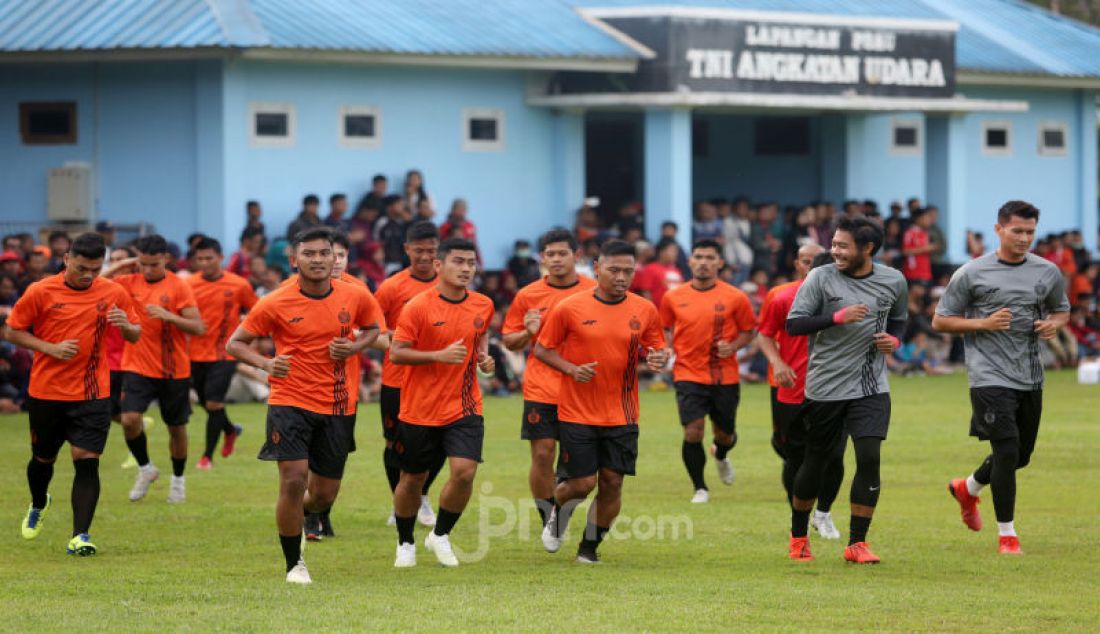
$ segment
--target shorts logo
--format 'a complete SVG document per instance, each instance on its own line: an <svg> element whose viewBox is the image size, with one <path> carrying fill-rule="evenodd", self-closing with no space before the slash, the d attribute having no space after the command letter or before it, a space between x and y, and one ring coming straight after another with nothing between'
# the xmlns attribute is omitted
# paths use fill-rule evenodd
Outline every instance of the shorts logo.
<svg viewBox="0 0 1100 634"><path fill-rule="evenodd" d="M338 315L338 319L341 324L345 324L349 323L351 319L351 314L345 309L347 308L342 308Z"/></svg>
<svg viewBox="0 0 1100 634"><path fill-rule="evenodd" d="M641 322L636 316L632 316L631 321L630 319L629 325L631 330L636 331L640 330L641 326Z"/></svg>
<svg viewBox="0 0 1100 634"><path fill-rule="evenodd" d="M987 424L991 424L995 422L996 416L994 412L986 412L984 416L984 420Z"/></svg>
<svg viewBox="0 0 1100 634"><path fill-rule="evenodd" d="M473 323L474 327L478 330L482 329L485 324L484 319L479 316L474 319Z"/></svg>
<svg viewBox="0 0 1100 634"><path fill-rule="evenodd" d="M720 313L725 311L725 307L724 304L720 303L715 303L714 308L715 312Z"/></svg>
<svg viewBox="0 0 1100 634"><path fill-rule="evenodd" d="M395 441L393 444L393 448L396 453L401 454L405 454L405 448L403 444L399 441Z"/></svg>
<svg viewBox="0 0 1100 634"><path fill-rule="evenodd" d="M532 409L527 416L527 422L531 424L537 424L541 421L541 417L538 411Z"/></svg>
<svg viewBox="0 0 1100 634"><path fill-rule="evenodd" d="M561 460L563 464L567 464L570 460L570 456L568 452L562 450L561 455Z"/></svg>
<svg viewBox="0 0 1100 634"><path fill-rule="evenodd" d="M273 444L279 444L281 437L280 433L277 431L273 431L271 435L271 440Z"/></svg>
<svg viewBox="0 0 1100 634"><path fill-rule="evenodd" d="M299 317L294 317L288 320L287 324L295 324L300 322L304 320L304 317L298 316Z"/></svg>
<svg viewBox="0 0 1100 634"><path fill-rule="evenodd" d="M31 444L34 445L38 443L38 437L36 432L32 430L30 435L31 437Z"/></svg>
<svg viewBox="0 0 1100 634"><path fill-rule="evenodd" d="M383 421L384 425L386 429L392 429L394 426L394 422L392 418L388 417L386 417Z"/></svg>

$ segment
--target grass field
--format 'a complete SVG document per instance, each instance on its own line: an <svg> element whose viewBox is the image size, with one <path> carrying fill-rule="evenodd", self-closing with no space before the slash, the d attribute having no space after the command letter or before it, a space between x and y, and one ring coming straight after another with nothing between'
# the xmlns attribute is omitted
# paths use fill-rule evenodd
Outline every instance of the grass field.
<svg viewBox="0 0 1100 634"><path fill-rule="evenodd" d="M385 525L390 500L381 467L377 404L361 409L358 432L359 452L350 460L342 496L332 516L338 538L308 547L306 556L315 584L293 588L283 581L283 565L274 527L275 466L254 459L261 437L263 405L232 406L231 416L246 426L239 453L209 472L194 471L205 415L194 415L187 504L167 505L167 434L159 423L151 432L151 454L165 474L143 502L126 501L134 472L118 468L126 453L119 428L113 429L102 470L103 491L92 534L101 554L80 560L63 554L69 533L71 462L60 460L53 486L54 508L39 539L26 543L17 527L28 503L24 468L28 455L25 416L0 417L0 547L0 629L17 631L98 630L425 630L658 631L671 630L806 630L981 631L1092 630L1100 629L1100 496L1095 495L1100 444L1100 388L1075 385L1073 375L1059 372L1048 379L1044 425L1032 465L1020 473L1017 522L1026 556L998 557L991 501L987 493L982 508L987 527L975 535L964 528L944 483L978 465L984 449L967 435L969 410L964 376L895 380L891 435L883 450L883 493L869 539L885 563L861 568L841 561L842 543L812 539L817 561L798 564L785 559L789 515L779 480L779 462L770 448L766 387L746 386L739 415L740 443L732 455L738 476L732 488L720 485L709 462L710 505L689 505L691 488L680 461L680 432L672 393L643 393L639 476L625 483L623 538L605 541L601 567L573 564L579 520L562 552L549 556L538 541L537 516L527 503L527 446L517 439L521 399L486 399L486 456L470 506L452 535L456 546L471 554L487 543L483 558L452 570L440 569L421 547L417 569L393 570L395 532ZM833 513L846 534L849 465L848 479ZM521 519L509 531L508 510L517 508Z"/></svg>

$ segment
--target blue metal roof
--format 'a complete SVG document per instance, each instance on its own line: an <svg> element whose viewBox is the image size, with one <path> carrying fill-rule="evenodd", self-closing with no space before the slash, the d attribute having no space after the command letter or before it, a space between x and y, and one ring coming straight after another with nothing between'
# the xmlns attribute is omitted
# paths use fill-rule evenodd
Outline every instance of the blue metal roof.
<svg viewBox="0 0 1100 634"><path fill-rule="evenodd" d="M577 8L667 5L877 17L951 20L959 23L956 60L960 69L984 72L1100 77L1100 30L1015 0L688 0L0 0L0 53L122 49L256 48L346 50L410 55L499 56L538 58L633 59L638 53L579 16Z"/></svg>

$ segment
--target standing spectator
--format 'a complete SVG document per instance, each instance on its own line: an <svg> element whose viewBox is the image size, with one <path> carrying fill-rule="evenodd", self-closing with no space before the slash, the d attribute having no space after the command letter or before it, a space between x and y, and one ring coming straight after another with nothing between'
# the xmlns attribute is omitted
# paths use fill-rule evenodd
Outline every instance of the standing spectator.
<svg viewBox="0 0 1100 634"><path fill-rule="evenodd" d="M669 240L673 240L680 248L676 266L680 269L682 277L686 280L690 279L691 275L685 250L678 240L678 226L675 222L669 221L664 221L661 226L660 233L660 243ZM717 242L721 242L720 238Z"/></svg>
<svg viewBox="0 0 1100 634"><path fill-rule="evenodd" d="M388 179L382 174L376 174L372 179L372 183L370 191L361 198L356 207L356 217L363 209L373 209L380 214L383 207L383 203L388 191Z"/></svg>
<svg viewBox="0 0 1100 634"><path fill-rule="evenodd" d="M598 204L598 198L587 198L577 212L574 232L579 242L583 243L588 240L594 240L598 238L601 232L598 214L595 208Z"/></svg>
<svg viewBox="0 0 1100 634"><path fill-rule="evenodd" d="M417 206L415 216L415 221L423 221L434 222L435 210L430 199L426 197L419 199Z"/></svg>
<svg viewBox="0 0 1100 634"><path fill-rule="evenodd" d="M19 279L19 286L21 294L30 285L48 276L49 250L46 246L35 247L26 257L23 276Z"/></svg>
<svg viewBox="0 0 1100 634"><path fill-rule="evenodd" d="M476 233L476 229L473 223L467 219L468 207L466 200L462 198L456 198L452 204L451 208L446 221L441 225L440 230L441 235L450 237L454 235L470 241L477 245ZM456 230L460 232L456 234L452 234Z"/></svg>
<svg viewBox="0 0 1100 634"><path fill-rule="evenodd" d="M1084 246L1084 241L1083 236L1079 230L1072 230L1066 233L1065 247L1072 252L1074 259L1077 271L1083 271L1090 264L1090 256L1087 250Z"/></svg>
<svg viewBox="0 0 1100 634"><path fill-rule="evenodd" d="M375 240L382 244L384 255L385 271L387 275L391 274L401 269L406 265L404 248L405 234L409 223L404 208L404 199L399 196L391 195L382 202L385 214L375 225Z"/></svg>
<svg viewBox="0 0 1100 634"><path fill-rule="evenodd" d="M723 234L725 245L725 260L732 273L730 283L738 286L747 279L751 270L753 261L751 207L747 199L740 197L734 200L732 214L724 220L723 229Z"/></svg>
<svg viewBox="0 0 1100 634"><path fill-rule="evenodd" d="M901 268L903 261L902 253L903 225L900 217L890 217L886 219L884 226L884 240L882 249L880 255L881 260L884 264L893 268Z"/></svg>
<svg viewBox="0 0 1100 634"><path fill-rule="evenodd" d="M644 285L643 290L647 291L650 298L658 307L665 293L684 284L684 278L676 264L680 250L678 245L674 240L665 239L657 244L657 260L644 266Z"/></svg>
<svg viewBox="0 0 1100 634"><path fill-rule="evenodd" d="M229 259L226 269L232 273L243 277L248 276L252 258L256 256L261 256L264 236L262 227L246 226L242 231L239 241L239 249Z"/></svg>
<svg viewBox="0 0 1100 634"><path fill-rule="evenodd" d="M425 188L423 176L419 170L415 169L410 169L406 174L402 195L405 200L406 208L412 213L419 213L420 207L422 201L428 201L429 208L431 205L431 200Z"/></svg>
<svg viewBox="0 0 1100 634"><path fill-rule="evenodd" d="M334 193L329 198L330 211L323 221L325 225L341 231L347 231L350 223L345 217L348 206L347 198L345 194L341 193Z"/></svg>
<svg viewBox="0 0 1100 634"><path fill-rule="evenodd" d="M637 230L640 235L644 230L644 224L640 215L641 209L639 204L635 202L628 202L621 205L618 211L618 216L612 228L612 234L629 242L626 237L632 230Z"/></svg>
<svg viewBox="0 0 1100 634"><path fill-rule="evenodd" d="M917 209L911 219L912 224L905 232L902 243L902 254L904 258L902 273L909 284L918 283L928 286L932 280L932 272L930 254L936 249L936 245L931 244L927 230L932 216L925 210Z"/></svg>
<svg viewBox="0 0 1100 634"><path fill-rule="evenodd" d="M111 249L114 245L116 233L115 228L113 223L109 221L98 221L95 226L95 232L100 234L103 237L108 249Z"/></svg>
<svg viewBox="0 0 1100 634"><path fill-rule="evenodd" d="M320 199L314 194L309 194L304 197L302 204L304 206L295 219L288 226L285 238L289 241L293 241L294 237L300 232L305 229L316 226L321 225L322 221L318 214Z"/></svg>
<svg viewBox="0 0 1100 634"><path fill-rule="evenodd" d="M919 198L915 197L912 197L907 200L906 204L910 221L912 221L921 208L921 202Z"/></svg>
<svg viewBox="0 0 1100 634"><path fill-rule="evenodd" d="M770 277L777 272L777 265L778 255L782 248L782 225L778 217L778 205L772 201L761 205L758 211L757 220L752 225L753 268L764 269Z"/></svg>
<svg viewBox="0 0 1100 634"><path fill-rule="evenodd" d="M974 232L968 230L966 236L967 252L970 258L974 259L979 257L985 253L984 237L981 232Z"/></svg>
<svg viewBox="0 0 1100 634"><path fill-rule="evenodd" d="M359 269L366 278L368 285L372 292L376 291L381 283L386 279L385 264L385 254L381 243L372 241L364 244L360 252L361 256L358 262Z"/></svg>
<svg viewBox="0 0 1100 634"><path fill-rule="evenodd" d="M366 257L366 248L368 243L374 242L375 226L380 216L380 208L372 207L360 207L348 224L348 235L351 246L351 252L350 257L361 260Z"/></svg>
<svg viewBox="0 0 1100 634"><path fill-rule="evenodd" d="M693 242L706 239L720 241L722 240L723 224L722 220L718 216L718 211L716 206L708 201L701 201L696 204L693 226Z"/></svg>
<svg viewBox="0 0 1100 634"><path fill-rule="evenodd" d="M925 208L925 212L929 217L928 225L926 231L928 234L930 244L935 247L935 250L929 253L932 268L935 276L939 276L945 269L951 269L950 264L946 263L947 243L945 235L938 223L939 215L939 209L932 204Z"/></svg>
<svg viewBox="0 0 1100 634"><path fill-rule="evenodd" d="M48 241L50 255L47 267L47 271L51 273L56 273L61 271L64 266L63 256L67 253L71 244L71 240L67 232L58 230L54 230L49 234Z"/></svg>
<svg viewBox="0 0 1100 634"><path fill-rule="evenodd" d="M513 256L508 260L507 267L508 271L515 280L516 288L521 288L534 281L540 279L541 273L538 261L533 257L530 242L524 239L515 240Z"/></svg>
<svg viewBox="0 0 1100 634"><path fill-rule="evenodd" d="M268 266L265 258L261 255L253 255L250 260L249 271L248 269L247 279L252 286L254 290L263 285Z"/></svg>
<svg viewBox="0 0 1100 634"><path fill-rule="evenodd" d="M261 219L262 217L262 209L260 203L255 200L250 200L246 202L246 228L254 228L259 230L260 234L266 236L266 231L265 226Z"/></svg>

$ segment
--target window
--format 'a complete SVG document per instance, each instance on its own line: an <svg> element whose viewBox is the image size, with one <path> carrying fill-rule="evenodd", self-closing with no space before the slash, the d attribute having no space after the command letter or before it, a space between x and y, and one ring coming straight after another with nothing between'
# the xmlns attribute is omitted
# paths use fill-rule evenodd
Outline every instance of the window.
<svg viewBox="0 0 1100 634"><path fill-rule="evenodd" d="M291 147L295 144L296 120L294 106L287 104L254 103L250 105L249 120L250 139L252 146L271 147Z"/></svg>
<svg viewBox="0 0 1100 634"><path fill-rule="evenodd" d="M345 106L340 109L339 123L340 127L339 134L340 144L347 147L361 147L376 148L381 146L381 110L375 107Z"/></svg>
<svg viewBox="0 0 1100 634"><path fill-rule="evenodd" d="M922 123L920 119L894 119L891 124L891 136L890 153L896 155L919 155L922 151L922 141L921 137Z"/></svg>
<svg viewBox="0 0 1100 634"><path fill-rule="evenodd" d="M754 153L759 156L802 155L807 155L810 151L810 122L808 117L759 117L754 120Z"/></svg>
<svg viewBox="0 0 1100 634"><path fill-rule="evenodd" d="M1067 156L1067 125L1063 123L1053 122L1044 122L1039 125L1039 154L1042 156Z"/></svg>
<svg viewBox="0 0 1100 634"><path fill-rule="evenodd" d="M984 155L991 156L1011 156L1011 143L1012 139L1010 122L1005 121L988 121L983 123L982 136L982 149Z"/></svg>
<svg viewBox="0 0 1100 634"><path fill-rule="evenodd" d="M695 118L692 122L692 148L693 158L707 158L709 155L709 146L710 130L709 121L699 118Z"/></svg>
<svg viewBox="0 0 1100 634"><path fill-rule="evenodd" d="M504 147L504 111L497 109L469 108L463 110L463 149L467 151L502 151Z"/></svg>
<svg viewBox="0 0 1100 634"><path fill-rule="evenodd" d="M26 102L19 104L20 129L23 144L76 144L77 137L76 102Z"/></svg>

